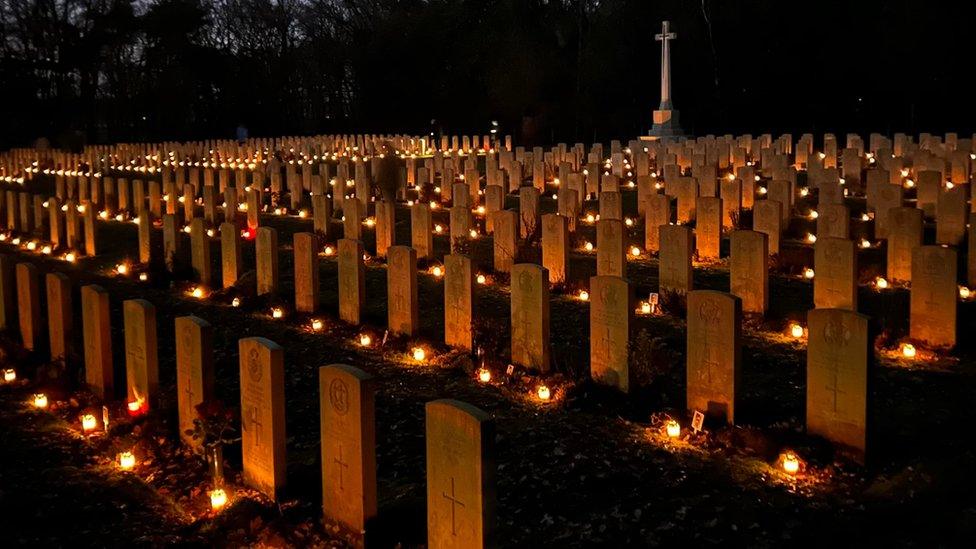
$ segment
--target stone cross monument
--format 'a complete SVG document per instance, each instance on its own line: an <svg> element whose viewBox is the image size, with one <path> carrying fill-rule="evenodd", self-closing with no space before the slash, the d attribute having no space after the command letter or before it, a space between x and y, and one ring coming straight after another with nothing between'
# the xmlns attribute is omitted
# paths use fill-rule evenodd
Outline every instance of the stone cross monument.
<svg viewBox="0 0 976 549"><path fill-rule="evenodd" d="M670 41L677 38L677 33L671 32L670 21L662 21L662 33L655 34L655 40L662 43L661 56L661 102L659 108L653 112L653 127L648 138L653 139L682 136L682 132L679 125L678 111L673 108L671 96L670 45Z"/></svg>

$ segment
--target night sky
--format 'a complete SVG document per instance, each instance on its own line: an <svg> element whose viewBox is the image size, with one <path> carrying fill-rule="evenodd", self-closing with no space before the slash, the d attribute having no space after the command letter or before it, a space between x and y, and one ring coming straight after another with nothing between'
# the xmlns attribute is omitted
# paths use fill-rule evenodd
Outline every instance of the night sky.
<svg viewBox="0 0 976 549"><path fill-rule="evenodd" d="M652 39L663 19L670 19L679 37L673 45L674 100L690 133L837 132L971 132L976 129L968 72L972 45L968 30L976 10L971 3L944 4L916 0L800 3L765 0L725 2L622 0L355 1L309 0L274 9L274 3L221 0L163 0L133 3L123 0L105 0L68 22L18 13L6 2L2 12L4 40L0 59L0 118L6 122L1 145L24 145L40 135L63 143L230 137L238 123L244 122L254 135L368 132L426 133L433 118L444 133L484 133L494 118L523 145L628 138L646 131L659 98L659 44Z"/></svg>

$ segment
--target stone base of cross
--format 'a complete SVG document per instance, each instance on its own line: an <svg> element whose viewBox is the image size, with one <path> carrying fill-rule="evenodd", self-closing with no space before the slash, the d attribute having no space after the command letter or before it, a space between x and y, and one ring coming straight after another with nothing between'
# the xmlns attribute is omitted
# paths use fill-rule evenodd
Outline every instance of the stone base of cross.
<svg viewBox="0 0 976 549"><path fill-rule="evenodd" d="M649 141L653 141L665 138L679 138L685 136L679 124L679 111L674 109L666 110L653 110L653 125L648 135L641 137L641 140Z"/></svg>

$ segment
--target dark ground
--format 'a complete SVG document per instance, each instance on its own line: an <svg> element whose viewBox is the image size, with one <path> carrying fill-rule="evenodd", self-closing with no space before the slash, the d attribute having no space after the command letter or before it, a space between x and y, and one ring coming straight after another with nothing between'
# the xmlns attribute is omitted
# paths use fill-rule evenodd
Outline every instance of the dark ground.
<svg viewBox="0 0 976 549"><path fill-rule="evenodd" d="M100 225L100 255L72 265L36 254L30 258L44 269L65 271L74 280L76 312L79 285L96 282L111 290L117 386L124 380L121 302L139 296L157 305L162 412L150 418L115 422L110 436L85 439L77 434L78 415L91 407L87 396L60 379L0 387L0 539L15 545L54 546L189 543L228 545L251 543L325 545L344 543L320 527L317 367L335 362L351 363L377 376L378 546L421 546L425 541L424 402L438 398L456 398L486 409L498 422L498 537L506 546L769 545L877 544L887 546L961 545L976 532L972 394L976 394L973 343L965 337L976 322L973 303L960 303L960 345L952 355L923 364L880 358L872 375L870 463L865 467L836 463L828 445L803 435L805 347L781 335L789 319L801 319L812 304L812 284L782 273L812 264L812 249L789 241L770 283L772 308L765 321L747 319L744 335L741 424L671 442L659 433L667 414L684 419L684 314L636 317L632 366L643 382L629 398L584 382L588 362L587 305L568 295L552 294L552 354L556 373L545 379L557 394L555 403L541 405L531 396L538 379L520 375L487 387L474 382L467 359L441 346L443 313L441 281L420 274L421 338L436 353L430 365L418 365L405 354L413 343L391 338L383 348L363 349L354 343L361 330L337 322L336 262L323 258L321 272L323 333L312 334L301 317L271 321L266 303L246 299L240 310L227 306L227 294L200 301L187 297L155 271L149 284L111 274L113 266L136 252L136 225L110 222ZM228 474L235 491L232 508L216 516L208 510L206 466L176 446L173 317L196 314L215 325L216 396L232 408L239 402L236 340L253 334L267 337L285 346L289 488L280 506L264 501L233 482L241 462L236 444L227 449ZM504 378L509 331L507 289L500 278L477 290L478 334L496 381ZM899 289L879 293L862 286L858 302L887 346L907 333L908 291ZM311 220L266 216L261 221L279 230L281 295L292 301L291 233L311 229ZM373 260L367 270L366 329L380 340L386 322L385 269ZM32 380L45 378L44 357L22 355L6 338L3 359ZM642 298L657 287L657 260L628 261L628 276ZM809 460L807 473L792 480L771 466L787 446ZM695 269L695 287L728 290L727 264ZM118 451L134 446L142 462L134 474L118 472L110 463ZM574 252L571 276L577 288L595 272L593 256ZM870 280L883 263L883 248L861 251L862 280ZM23 405L36 390L45 390L58 404L51 414L34 412ZM491 263L491 239L482 236L469 250L486 273ZM398 211L397 242L409 242L409 212ZM812 229L812 223L795 218L789 232L795 238ZM852 237L871 231L869 225L852 220ZM438 258L447 251L447 237L435 237ZM245 265L253 265L253 245L245 245ZM643 227L633 228L632 239L642 245ZM374 250L372 231L364 231L367 250ZM628 192L625 211L633 212L635 196ZM219 246L213 246L215 273L219 273ZM76 349L80 349L80 316L76 315ZM856 218L864 202L849 201ZM542 212L554 211L554 201L546 199ZM447 227L446 210L434 216ZM595 242L592 226L584 237Z"/></svg>

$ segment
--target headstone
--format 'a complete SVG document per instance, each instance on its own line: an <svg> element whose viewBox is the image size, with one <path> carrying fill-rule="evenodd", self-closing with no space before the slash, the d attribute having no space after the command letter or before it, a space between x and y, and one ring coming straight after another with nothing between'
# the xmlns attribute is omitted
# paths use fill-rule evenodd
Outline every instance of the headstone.
<svg viewBox="0 0 976 549"><path fill-rule="evenodd" d="M848 239L850 236L850 215L849 210L846 206L839 204L823 204L818 207L817 228L816 235L818 239L827 238L833 238Z"/></svg>
<svg viewBox="0 0 976 549"><path fill-rule="evenodd" d="M372 376L357 368L342 363L319 367L320 426L323 514L326 524L336 524L360 536L365 533L367 524L377 513L375 398L375 383Z"/></svg>
<svg viewBox="0 0 976 549"><path fill-rule="evenodd" d="M875 228L875 237L880 238L887 238L891 227L890 214L891 209L901 207L903 200L903 188L899 185L883 183L879 187L874 220Z"/></svg>
<svg viewBox="0 0 976 549"><path fill-rule="evenodd" d="M123 302L124 332L126 359L127 403L139 403L139 409L143 412L154 409L158 404L158 391L159 377L155 307L148 301L141 299L131 299Z"/></svg>
<svg viewBox="0 0 976 549"><path fill-rule="evenodd" d="M793 203L792 184L789 180L774 180L769 182L767 194L768 200L779 202L782 206L781 217L784 223L788 221L791 215Z"/></svg>
<svg viewBox="0 0 976 549"><path fill-rule="evenodd" d="M493 257L493 266L495 271L505 273L510 272L516 260L518 251L517 242L518 235L517 231L518 219L518 214L511 210L502 210L494 214Z"/></svg>
<svg viewBox="0 0 976 549"><path fill-rule="evenodd" d="M455 548L460 549L494 547L497 543L495 536L496 481L496 467L494 447L495 431L493 422L485 412L473 406L459 401L445 399L428 402L426 408L427 545L431 548Z"/></svg>
<svg viewBox="0 0 976 549"><path fill-rule="evenodd" d="M723 419L730 424L735 424L735 410L740 392L741 346L741 300L733 295L713 290L689 291L687 298L687 409L702 411L709 416Z"/></svg>
<svg viewBox="0 0 976 549"><path fill-rule="evenodd" d="M114 393L114 380L112 350L112 337L110 323L110 312L109 293L103 288L96 285L89 285L81 287L82 322L85 368L85 381L94 395L103 400L110 400Z"/></svg>
<svg viewBox="0 0 976 549"><path fill-rule="evenodd" d="M360 240L362 231L362 221L364 213L364 204L358 200L347 200L343 202L343 237L346 239Z"/></svg>
<svg viewBox="0 0 976 549"><path fill-rule="evenodd" d="M445 277L444 289L445 333L445 344L467 350L473 350L473 335L474 301L473 295L474 271L472 261L469 257L457 254L449 254L444 257Z"/></svg>
<svg viewBox="0 0 976 549"><path fill-rule="evenodd" d="M375 223L376 255L380 257L386 256L387 249L395 243L395 203L382 200L375 203Z"/></svg>
<svg viewBox="0 0 976 549"><path fill-rule="evenodd" d="M808 433L824 437L852 453L858 461L864 461L866 447L869 348L868 317L846 309L816 309L808 312L806 419Z"/></svg>
<svg viewBox="0 0 976 549"><path fill-rule="evenodd" d="M531 237L535 232L538 227L540 207L540 195L539 190L533 187L520 187L519 213L520 219L520 236L524 239Z"/></svg>
<svg viewBox="0 0 976 549"><path fill-rule="evenodd" d="M956 284L957 262L957 252L953 249L940 246L918 246L912 250L910 312L910 336L929 345L937 347L953 347L956 343L956 325L957 321L956 306L957 288Z"/></svg>
<svg viewBox="0 0 976 549"><path fill-rule="evenodd" d="M522 263L513 266L511 272L511 355L513 363L541 372L548 372L550 367L549 324L550 310L548 273L545 268L534 264Z"/></svg>
<svg viewBox="0 0 976 549"><path fill-rule="evenodd" d="M418 259L433 258L433 226L430 208L428 204L420 203L416 203L411 208L411 239L412 247L416 250Z"/></svg>
<svg viewBox="0 0 976 549"><path fill-rule="evenodd" d="M333 236L331 224L332 213L332 203L328 197L324 194L312 195L313 213L313 231L327 240L331 240Z"/></svg>
<svg viewBox="0 0 976 549"><path fill-rule="evenodd" d="M340 318L347 323L359 325L361 318L365 303L365 267L363 259L364 252L362 242L358 240L340 239L338 243L338 275L339 291L338 296Z"/></svg>
<svg viewBox="0 0 976 549"><path fill-rule="evenodd" d="M577 191L573 189L561 188L557 194L557 212L567 219L567 225L569 233L575 233L577 226L577 220L579 216L579 201L577 197Z"/></svg>
<svg viewBox="0 0 976 549"><path fill-rule="evenodd" d="M211 267L210 238L207 233L205 220L202 218L193 218L190 225L191 229L190 237L191 247L191 264L198 281L205 286L210 286L212 281Z"/></svg>
<svg viewBox="0 0 976 549"><path fill-rule="evenodd" d="M650 194L645 201L645 249L650 253L654 253L658 251L660 247L660 226L670 224L671 212L670 196L662 194Z"/></svg>
<svg viewBox="0 0 976 549"><path fill-rule="evenodd" d="M633 313L631 288L626 280L618 276L596 276L590 278L589 290L592 296L590 303L590 374L595 381L614 387L626 393L630 387L629 358L629 339Z"/></svg>
<svg viewBox="0 0 976 549"><path fill-rule="evenodd" d="M295 308L298 313L313 313L318 309L319 301L319 271L318 238L314 233L300 232L293 235L295 290Z"/></svg>
<svg viewBox="0 0 976 549"><path fill-rule="evenodd" d="M716 261L720 258L720 249L722 225L722 202L720 198L710 197L699 197L697 201L695 239L699 260Z"/></svg>
<svg viewBox="0 0 976 549"><path fill-rule="evenodd" d="M139 261L142 264L149 264L152 258L152 222L149 211L144 206L138 211L137 222L138 227ZM72 227L76 223L72 223L71 215L66 215L66 235L69 247L74 247L72 236ZM69 202L68 214L72 211Z"/></svg>
<svg viewBox="0 0 976 549"><path fill-rule="evenodd" d="M730 236L730 286L731 294L741 298L742 312L765 314L769 305L768 248L768 235L757 231L738 230L732 232Z"/></svg>
<svg viewBox="0 0 976 549"><path fill-rule="evenodd" d="M854 242L843 238L827 237L819 238L815 244L814 278L814 304L816 309L827 308L847 309L857 311L857 249Z"/></svg>
<svg viewBox="0 0 976 549"><path fill-rule="evenodd" d="M391 246L388 250L387 288L388 292L387 302L388 306L388 326L391 333L412 336L416 335L419 330L419 311L417 277L417 260L416 253L412 248L404 246Z"/></svg>
<svg viewBox="0 0 976 549"><path fill-rule="evenodd" d="M698 197L698 186L696 180L690 177L678 177L673 183L669 180L666 189L668 195L676 197L677 201L677 222L680 224L687 223L695 219L696 213L695 214L696 201Z"/></svg>
<svg viewBox="0 0 976 549"><path fill-rule="evenodd" d="M602 191L599 197L599 214L601 220L607 220L612 219L619 220L623 220L623 202L621 193L617 191Z"/></svg>
<svg viewBox="0 0 976 549"><path fill-rule="evenodd" d="M455 206L450 208L450 242L452 251L456 251L469 237L469 232L473 227L470 208L463 206Z"/></svg>
<svg viewBox="0 0 976 549"><path fill-rule="evenodd" d="M196 408L203 403L212 401L214 397L213 334L212 326L203 319L192 315L175 318L175 338L177 406L180 438L189 446L200 452L203 448L203 440L194 437L186 432L194 430L194 420L200 416Z"/></svg>
<svg viewBox="0 0 976 549"><path fill-rule="evenodd" d="M88 256L95 256L97 253L97 234L96 213L95 208L90 205L86 209L83 215L85 254Z"/></svg>
<svg viewBox="0 0 976 549"><path fill-rule="evenodd" d="M624 224L620 219L601 219L596 223L597 243L597 275L604 276L611 276L626 277L626 258Z"/></svg>
<svg viewBox="0 0 976 549"><path fill-rule="evenodd" d="M17 307L17 284L16 282L15 257L5 254L0 254L0 331L18 328Z"/></svg>
<svg viewBox="0 0 976 549"><path fill-rule="evenodd" d="M569 267L569 234L567 218L557 214L544 214L542 218L542 264L548 271L550 275L550 283L555 284L563 283L568 279L567 275Z"/></svg>
<svg viewBox="0 0 976 549"><path fill-rule="evenodd" d="M753 215L753 230L766 234L768 239L768 251L770 255L774 255L779 254L780 242L783 224L782 217L782 204L777 201L771 200L759 200L754 202Z"/></svg>
<svg viewBox="0 0 976 549"><path fill-rule="evenodd" d="M917 189L917 201L916 206L923 211L926 217L931 217L935 215L936 208L940 191L942 187L943 180L942 175L939 171L923 169L917 172L916 191Z"/></svg>
<svg viewBox="0 0 976 549"><path fill-rule="evenodd" d="M966 225L968 214L967 196L969 185L957 185L950 189L942 189L939 193L936 208L936 243L957 246L961 244L966 233Z"/></svg>
<svg viewBox="0 0 976 549"><path fill-rule="evenodd" d="M73 330L72 287L70 278L65 273L46 273L46 292L48 327L50 346L50 355L53 361L65 360L69 357L73 339Z"/></svg>
<svg viewBox="0 0 976 549"><path fill-rule="evenodd" d="M257 296L277 294L279 279L278 254L278 241L276 228L268 227L259 227L257 231L255 250L257 273Z"/></svg>
<svg viewBox="0 0 976 549"><path fill-rule="evenodd" d="M685 293L691 290L693 285L692 268L692 253L693 237L691 227L676 225L661 225L660 230L659 275L659 292L672 291L680 293Z"/></svg>
<svg viewBox="0 0 976 549"><path fill-rule="evenodd" d="M41 302L41 283L37 267L31 263L21 262L16 264L17 303L19 318L19 326L22 344L25 349L31 351L38 350L42 342L43 329L43 322Z"/></svg>
<svg viewBox="0 0 976 549"><path fill-rule="evenodd" d="M232 223L225 222L220 225L221 246L222 285L225 289L231 287L237 282L242 266L242 261L240 235L237 230L236 226Z"/></svg>
<svg viewBox="0 0 976 549"><path fill-rule="evenodd" d="M913 249L922 245L923 241L923 211L912 207L898 207L889 210L889 232L887 244L887 278L892 281L911 282L913 273L912 260Z"/></svg>
<svg viewBox="0 0 976 549"><path fill-rule="evenodd" d="M504 209L504 189L499 185L488 185L485 190L485 218L486 232L491 235L494 230L493 223L494 213Z"/></svg>
<svg viewBox="0 0 976 549"><path fill-rule="evenodd" d="M722 208L722 227L727 230L731 230L737 225L739 218L742 199L742 181L739 179L731 179L723 178L721 182L720 193Z"/></svg>
<svg viewBox="0 0 976 549"><path fill-rule="evenodd" d="M175 214L167 214L163 216L163 247L165 264L169 272L174 272L183 265L182 260L183 247L182 242L182 231Z"/></svg>
<svg viewBox="0 0 976 549"><path fill-rule="evenodd" d="M244 482L272 499L276 499L280 491L286 484L286 452L284 376L284 350L277 344L261 336L239 339L240 375L241 445Z"/></svg>

